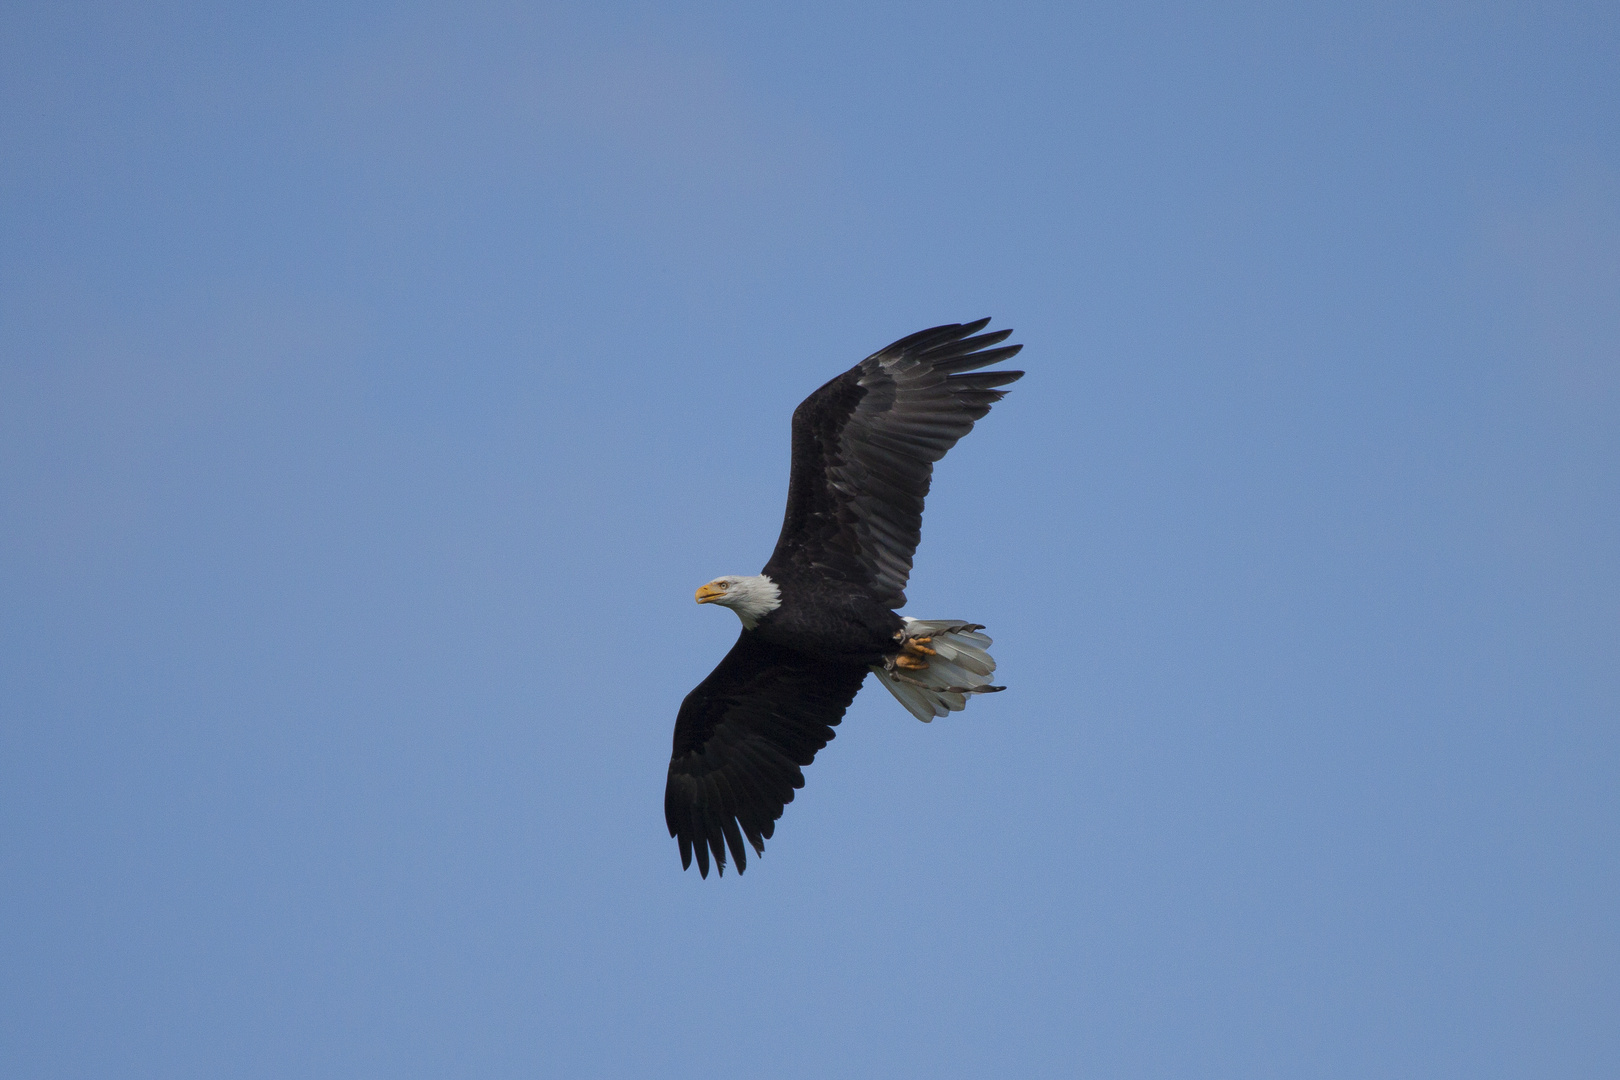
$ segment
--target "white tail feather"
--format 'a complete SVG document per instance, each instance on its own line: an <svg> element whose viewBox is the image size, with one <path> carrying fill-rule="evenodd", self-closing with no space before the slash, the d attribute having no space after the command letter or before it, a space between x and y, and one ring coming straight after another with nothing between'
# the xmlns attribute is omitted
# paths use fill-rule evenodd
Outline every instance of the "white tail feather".
<svg viewBox="0 0 1620 1080"><path fill-rule="evenodd" d="M991 685L989 677L997 665L987 650L993 640L978 631L983 628L976 624L947 620L924 621L903 617L905 624L903 634L907 639L928 638L934 651L925 668L909 670L893 665L871 667L883 684L909 712L925 723L963 708L971 694L994 692L1004 688Z"/></svg>

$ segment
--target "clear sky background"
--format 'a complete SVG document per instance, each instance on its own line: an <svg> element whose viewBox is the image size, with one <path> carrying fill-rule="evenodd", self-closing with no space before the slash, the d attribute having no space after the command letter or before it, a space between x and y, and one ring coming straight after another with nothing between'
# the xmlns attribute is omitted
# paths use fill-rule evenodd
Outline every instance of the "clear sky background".
<svg viewBox="0 0 1620 1080"><path fill-rule="evenodd" d="M3 3L0 19L0 1071L12 1078L597 1077L1599 1078L1620 1075L1620 8L1588 4L319 4ZM675 708L735 639L735 617L691 601L700 582L761 567L780 527L792 407L823 381L903 333L987 314L1016 329L1029 375L937 471L907 613L988 623L1009 691L926 727L869 684L745 877L684 874L661 816Z"/></svg>

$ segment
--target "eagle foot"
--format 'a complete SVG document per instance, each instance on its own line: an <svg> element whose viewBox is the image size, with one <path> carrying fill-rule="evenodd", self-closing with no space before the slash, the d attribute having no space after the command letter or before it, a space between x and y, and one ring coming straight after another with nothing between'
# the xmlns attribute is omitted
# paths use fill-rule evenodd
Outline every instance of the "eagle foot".
<svg viewBox="0 0 1620 1080"><path fill-rule="evenodd" d="M899 668L907 670L922 670L928 668L928 662L926 658L920 655L916 655L903 651L894 658L894 665Z"/></svg>

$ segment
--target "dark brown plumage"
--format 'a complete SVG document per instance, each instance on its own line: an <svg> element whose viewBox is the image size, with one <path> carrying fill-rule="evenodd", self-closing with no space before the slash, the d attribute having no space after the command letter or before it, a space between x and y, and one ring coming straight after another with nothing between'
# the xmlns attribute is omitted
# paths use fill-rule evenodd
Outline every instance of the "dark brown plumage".
<svg viewBox="0 0 1620 1080"><path fill-rule="evenodd" d="M665 798L666 823L688 867L694 854L706 878L711 855L722 874L729 849L740 873L746 866L744 838L759 854L816 753L826 744L869 670L893 669L904 622L892 609L902 607L934 465L1024 372L975 370L1015 356L1021 345L998 347L1012 332L978 333L990 320L932 328L896 341L818 389L795 410L792 421L792 462L786 513L778 544L762 572L780 591L780 603L745 630L719 666L685 698L678 714ZM969 693L998 689L987 685L948 688Z"/></svg>

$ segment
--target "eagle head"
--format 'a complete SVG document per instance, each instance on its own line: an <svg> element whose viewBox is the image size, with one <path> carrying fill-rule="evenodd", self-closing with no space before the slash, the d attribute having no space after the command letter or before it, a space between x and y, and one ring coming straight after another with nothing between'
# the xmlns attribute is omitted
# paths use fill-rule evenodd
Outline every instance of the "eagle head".
<svg viewBox="0 0 1620 1080"><path fill-rule="evenodd" d="M696 590L695 597L697 604L714 603L730 608L736 612L746 628L752 629L762 617L780 606L780 589L767 575L743 576L729 575L714 579Z"/></svg>

